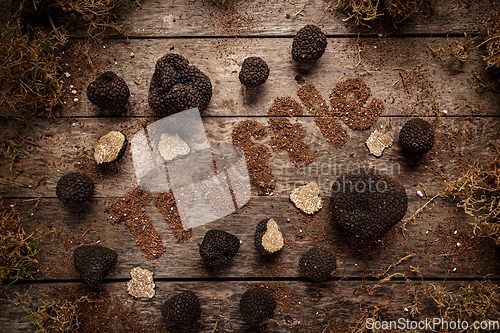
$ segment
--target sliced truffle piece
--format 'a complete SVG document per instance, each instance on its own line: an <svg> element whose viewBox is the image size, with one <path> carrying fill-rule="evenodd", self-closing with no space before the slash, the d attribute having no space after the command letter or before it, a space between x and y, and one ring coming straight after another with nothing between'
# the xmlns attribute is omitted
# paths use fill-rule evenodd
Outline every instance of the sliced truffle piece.
<svg viewBox="0 0 500 333"><path fill-rule="evenodd" d="M82 277L87 284L92 287L95 287L101 284L104 278L114 266L117 260L117 253L107 247L95 245L82 245L74 250L73 259L73 263L76 270Z"/></svg>
<svg viewBox="0 0 500 333"><path fill-rule="evenodd" d="M237 237L224 231L215 229L210 229L205 235L199 249L202 258L207 265L218 265L227 263L235 256L239 249L240 241Z"/></svg>
<svg viewBox="0 0 500 333"><path fill-rule="evenodd" d="M292 191L290 195L290 199L295 205L298 208L303 212L307 214L312 214L316 212L322 208L322 201L319 195L319 188L316 182L311 182L306 185L297 187Z"/></svg>
<svg viewBox="0 0 500 333"><path fill-rule="evenodd" d="M254 243L257 251L263 254L273 254L277 252L283 248L284 242L283 236L280 230L278 225L274 219L264 219L258 223L255 233L254 239Z"/></svg>
<svg viewBox="0 0 500 333"><path fill-rule="evenodd" d="M266 62L262 58L258 57L249 57L244 60L242 66L241 70L239 74L239 79L242 84L248 87L253 87L264 84L268 78L270 70Z"/></svg>
<svg viewBox="0 0 500 333"><path fill-rule="evenodd" d="M160 140L158 144L158 150L160 154L165 161L170 161L178 156L187 155L190 151L190 149L186 142L181 139L177 134L173 135L167 133L161 134Z"/></svg>
<svg viewBox="0 0 500 333"><path fill-rule="evenodd" d="M95 186L93 181L90 177L85 174L77 172L72 172L67 174L60 178L56 186L56 194L60 201L67 205L72 206L76 206L90 201L94 193Z"/></svg>
<svg viewBox="0 0 500 333"><path fill-rule="evenodd" d="M380 157L382 154L385 148L391 147L393 142L393 138L390 134L386 134L382 133L377 130L375 130L366 141L366 144L371 154L376 155L374 156Z"/></svg>
<svg viewBox="0 0 500 333"><path fill-rule="evenodd" d="M318 26L314 25L306 25L298 31L296 35L293 39L292 46L292 56L294 61L299 62L310 62L318 60L324 53L326 49L327 45L327 40L325 35Z"/></svg>
<svg viewBox="0 0 500 333"><path fill-rule="evenodd" d="M130 295L134 297L145 297L152 298L155 294L155 284L153 278L153 272L139 267L134 267L130 272L132 280L127 282L127 290Z"/></svg>
<svg viewBox="0 0 500 333"><path fill-rule="evenodd" d="M240 302L240 311L244 321L250 325L257 325L270 318L273 317L276 306L276 302L274 296L269 291L262 287L255 286L248 289L242 296Z"/></svg>
<svg viewBox="0 0 500 333"><path fill-rule="evenodd" d="M112 131L107 134L101 137L98 142L94 150L94 157L98 165L99 163L104 165L112 163L118 160L123 156L126 149L127 144L127 140L124 134L120 132L116 131Z"/></svg>
<svg viewBox="0 0 500 333"><path fill-rule="evenodd" d="M386 175L378 174L371 169L370 172L354 173L350 173L339 177L331 186L333 216L335 221L362 240L374 242L378 241L392 226L401 221L405 214L407 209L408 201L406 192L404 188L397 180L390 176Z"/></svg>
<svg viewBox="0 0 500 333"><path fill-rule="evenodd" d="M186 291L170 297L162 306L160 312L170 326L187 327L193 324L201 318L201 309L198 296L193 291Z"/></svg>
<svg viewBox="0 0 500 333"><path fill-rule="evenodd" d="M149 91L148 101L150 106L156 114L163 116L167 116L174 113L197 107L202 111L207 108L212 96L212 86L209 78L195 66L189 65L188 60L177 54L170 53L165 55L157 61L154 74L153 74Z"/></svg>
<svg viewBox="0 0 500 333"><path fill-rule="evenodd" d="M405 123L400 131L399 136L400 143L404 150L412 154L420 155L425 153L429 151L433 147L434 143L434 131L432 127L428 122L423 119L419 118L412 118Z"/></svg>
<svg viewBox="0 0 500 333"><path fill-rule="evenodd" d="M327 248L319 247L313 247L302 255L299 260L299 266L304 275L310 279L317 282L326 281L332 276L336 269L336 257L334 253Z"/></svg>
<svg viewBox="0 0 500 333"><path fill-rule="evenodd" d="M116 110L123 109L126 105L130 96L130 91L125 81L112 71L106 71L98 76L96 80L90 83L87 89L87 96L90 102L103 109Z"/></svg>

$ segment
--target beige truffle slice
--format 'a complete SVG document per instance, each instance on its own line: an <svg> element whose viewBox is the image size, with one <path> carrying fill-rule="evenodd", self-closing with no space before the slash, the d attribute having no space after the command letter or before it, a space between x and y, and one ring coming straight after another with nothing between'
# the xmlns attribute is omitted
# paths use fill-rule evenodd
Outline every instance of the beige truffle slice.
<svg viewBox="0 0 500 333"><path fill-rule="evenodd" d="M124 147L125 139L126 141L125 135L120 132L112 131L107 134L101 137L98 142L95 148L94 153L94 157L97 163L99 164L112 162L117 159L121 151Z"/></svg>
<svg viewBox="0 0 500 333"><path fill-rule="evenodd" d="M131 296L138 297L153 297L155 293L155 284L153 281L153 272L139 267L136 267L131 270L130 274L133 279L127 282L127 290Z"/></svg>
<svg viewBox="0 0 500 333"><path fill-rule="evenodd" d="M302 211L307 214L312 214L316 212L322 208L322 201L319 195L319 188L316 182L311 182L306 185L301 186L293 190L290 196L291 201L295 204L296 207Z"/></svg>
<svg viewBox="0 0 500 333"><path fill-rule="evenodd" d="M271 218L267 223L267 230L262 238L262 245L266 251L271 252L269 253L274 253L278 251L282 248L284 244L284 240L281 231L280 231L277 223Z"/></svg>
<svg viewBox="0 0 500 333"><path fill-rule="evenodd" d="M375 155L376 157L380 157L382 154L384 149L389 147L392 146L393 140L392 136L378 132L378 130L375 130L366 141L366 144L371 154Z"/></svg>
<svg viewBox="0 0 500 333"><path fill-rule="evenodd" d="M181 139L177 134L173 135L166 133L161 135L160 140L158 144L158 150L160 154L165 161L169 161L174 159L176 157L182 155L187 155L190 151L190 149L186 142Z"/></svg>

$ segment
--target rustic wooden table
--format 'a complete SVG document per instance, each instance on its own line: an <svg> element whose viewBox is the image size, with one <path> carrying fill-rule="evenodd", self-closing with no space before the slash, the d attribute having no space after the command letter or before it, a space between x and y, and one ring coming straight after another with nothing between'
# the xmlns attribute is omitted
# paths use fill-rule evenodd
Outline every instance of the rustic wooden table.
<svg viewBox="0 0 500 333"><path fill-rule="evenodd" d="M7 119L0 119L0 137L8 141L20 134L19 157L10 172L11 154L2 148L0 152L0 191L6 206L13 205L27 217L26 231L43 230L35 280L24 280L8 287L0 299L0 332L36 331L25 317L46 300L60 298L60 288L84 285L72 267L71 258L74 248L83 242L97 242L118 252L118 262L102 285L120 304L138 309L134 321L150 325L150 331L168 331L159 313L162 302L176 291L194 290L201 299L202 322L189 332L239 332L252 330L243 323L238 309L240 297L249 285L262 284L279 291L277 312L264 330L268 332L342 332L376 306L387 306L384 319L412 318L405 309L412 305L411 287L415 287L419 295L421 318L436 316L437 306L423 290L433 284L457 291L460 286L472 285L486 277L498 282L500 265L498 249L491 241L472 236L471 218L456 207L456 200L438 198L425 208L416 220L409 223L404 236L398 223L377 246L363 246L332 222L327 187L320 184L336 179L341 169L358 163L387 169L404 185L409 199L407 218L445 187L441 179L432 180L437 172L453 177L471 161L491 157L488 142L495 139L499 126L499 94L492 92L477 93L475 73L487 79L476 29L491 13L484 4L462 7L458 1L435 0L400 28L356 28L341 12L328 10L330 2L310 0L301 15L295 15L306 1L266 0L237 1L237 13L223 13L209 1L145 0L139 9L124 3L117 16L127 22L128 39L113 34L91 49L93 68L89 68L80 40L73 40L66 56L62 54L68 74L66 103L56 119L38 119L26 124ZM55 195L56 183L63 174L74 170L90 156L97 139L111 130L121 130L130 136L136 133L151 115L146 101L155 61L170 51L181 54L210 77L213 87L212 102L201 115L210 144L231 144L232 129L243 120L255 120L267 129L267 113L276 98L289 96L300 102L295 92L306 82L314 85L326 100L337 83L350 77L359 77L371 88L371 97L383 101L384 112L370 131L354 131L346 127L350 140L339 150L328 144L307 110L295 120L307 130L305 145L316 154L312 165L297 170L286 153L273 151L269 164L276 177L277 190L270 196L254 196L245 207L219 220L194 229L192 238L179 244L151 202L146 209L167 250L159 259L147 261L124 224L111 225L104 209L137 185L129 148L120 164L98 178L93 203L84 214L75 214L64 207ZM125 80L132 92L129 108L123 116L110 116L89 103L85 94L86 85L104 70L113 70ZM397 136L404 122L412 115L430 120L436 131L436 147L417 163L404 157ZM216 270L206 269L197 250L207 229L224 229L243 240L239 252L228 265ZM338 256L335 277L324 283L311 283L298 271L298 257L313 245L329 245ZM329 39L325 55L316 63L304 65L291 62L292 37L305 24L319 24ZM287 244L277 259L270 262L261 259L254 248L253 240L256 223L265 218L275 218L283 232ZM311 181L318 181L325 206L310 218L299 212L289 200L290 189ZM264 57L270 68L269 80L259 89L245 89L238 80L241 63L248 55ZM131 268L138 266L153 270L157 294L151 299L133 299L125 290ZM370 155L365 142L374 128L387 130L396 140L379 158ZM463 64L443 53L442 60L430 49L453 47L464 41L464 32L474 38L469 59ZM124 331L121 320L110 318L108 330ZM269 147L271 131L255 144ZM78 103L69 90L70 83L77 91ZM25 294L23 302L14 302L16 295ZM411 267L420 268L424 281ZM419 189L426 195L422 198L416 194ZM381 279L398 272L389 280Z"/></svg>

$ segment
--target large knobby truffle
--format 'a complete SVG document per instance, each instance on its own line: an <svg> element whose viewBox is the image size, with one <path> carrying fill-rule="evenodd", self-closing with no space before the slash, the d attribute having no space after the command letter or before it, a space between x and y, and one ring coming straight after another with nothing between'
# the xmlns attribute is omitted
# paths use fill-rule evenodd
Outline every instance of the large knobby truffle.
<svg viewBox="0 0 500 333"><path fill-rule="evenodd" d="M390 176L379 174L372 170L368 172L350 173L339 177L331 186L333 216L335 221L361 239L374 242L379 240L392 226L401 221L405 214L407 209L408 201L406 192L404 188L397 180Z"/></svg>
<svg viewBox="0 0 500 333"><path fill-rule="evenodd" d="M290 195L290 199L295 205L298 208L303 212L307 214L312 214L316 212L322 208L322 201L319 195L319 188L316 182L311 182L306 185L300 186L292 191Z"/></svg>
<svg viewBox="0 0 500 333"><path fill-rule="evenodd" d="M72 172L67 174L60 178L57 184L56 189L56 194L60 201L70 206L76 206L90 201L94 193L95 186L93 180L88 176L82 173L76 172Z"/></svg>
<svg viewBox="0 0 500 333"><path fill-rule="evenodd" d="M118 110L124 108L130 96L130 91L125 81L112 71L106 71L98 76L95 81L91 82L87 88L87 96L90 102L103 109Z"/></svg>
<svg viewBox="0 0 500 333"><path fill-rule="evenodd" d="M193 291L185 291L170 298L161 306L161 313L170 326L186 327L191 325L200 319L201 315L201 309L198 296Z"/></svg>
<svg viewBox="0 0 500 333"><path fill-rule="evenodd" d="M117 260L117 252L103 246L93 245L82 245L74 250L73 259L73 263L76 270L82 277L87 284L92 287L95 287L101 284L104 278L113 267Z"/></svg>
<svg viewBox="0 0 500 333"><path fill-rule="evenodd" d="M235 256L239 249L240 241L237 237L222 230L212 229L206 233L199 249L201 257L202 257L204 262L208 265L215 265L224 264L230 261Z"/></svg>
<svg viewBox="0 0 500 333"><path fill-rule="evenodd" d="M254 242L257 251L263 254L273 254L277 252L283 248L284 242L283 236L280 230L278 225L274 219L264 219L258 223L255 233Z"/></svg>
<svg viewBox="0 0 500 333"><path fill-rule="evenodd" d="M94 157L98 165L99 164L108 164L116 161L122 157L125 151L127 145L127 141L125 135L120 132L116 131L112 131L107 134L101 137L98 142L94 150Z"/></svg>
<svg viewBox="0 0 500 333"><path fill-rule="evenodd" d="M253 325L257 325L270 318L273 317L276 306L276 300L270 292L262 287L254 286L247 290L242 296L240 302L240 311L244 321L248 324Z"/></svg>
<svg viewBox="0 0 500 333"><path fill-rule="evenodd" d="M433 147L434 141L434 131L432 127L428 122L423 119L419 118L412 118L405 123L402 128L399 134L400 143L404 150L410 153L419 155L427 152Z"/></svg>
<svg viewBox="0 0 500 333"><path fill-rule="evenodd" d="M292 46L292 56L294 61L299 62L311 62L319 59L324 53L326 49L327 45L327 40L325 35L318 26L314 25L306 25L298 31L296 35L293 39Z"/></svg>
<svg viewBox="0 0 500 333"><path fill-rule="evenodd" d="M207 108L212 96L212 86L209 78L195 66L189 65L189 61L180 55L171 53L165 55L157 61L154 73L151 82L148 100L150 106L156 114L163 116L167 116L174 113L197 107L202 111Z"/></svg>
<svg viewBox="0 0 500 333"><path fill-rule="evenodd" d="M336 257L334 253L327 248L319 247L313 247L302 255L299 260L299 266L304 275L310 279L314 281L326 281L332 276L336 269Z"/></svg>
<svg viewBox="0 0 500 333"><path fill-rule="evenodd" d="M136 297L146 297L150 298L154 296L155 292L155 284L153 280L153 272L139 267L134 267L130 272L132 280L127 282L127 290L130 295Z"/></svg>
<svg viewBox="0 0 500 333"><path fill-rule="evenodd" d="M258 57L249 57L244 60L242 66L241 70L239 74L239 79L242 84L248 87L253 87L264 84L268 78L270 70L266 62L262 58Z"/></svg>

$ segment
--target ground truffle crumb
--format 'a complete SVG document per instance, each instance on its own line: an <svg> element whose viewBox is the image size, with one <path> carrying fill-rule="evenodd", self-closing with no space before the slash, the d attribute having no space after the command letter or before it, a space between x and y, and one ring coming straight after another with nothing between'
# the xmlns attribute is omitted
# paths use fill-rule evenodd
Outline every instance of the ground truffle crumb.
<svg viewBox="0 0 500 333"><path fill-rule="evenodd" d="M111 163L117 160L124 154L127 142L125 135L120 132L116 131L112 131L107 134L101 137L98 142L94 150L94 157L98 165L99 164L104 164Z"/></svg>
<svg viewBox="0 0 500 333"><path fill-rule="evenodd" d="M181 139L177 134L173 135L166 133L161 135L160 140L158 144L158 150L160 154L165 161L169 161L173 160L177 156L187 155L190 151L190 149L186 142Z"/></svg>
<svg viewBox="0 0 500 333"><path fill-rule="evenodd" d="M349 134L342 126L339 122L337 118L323 116L314 118L314 120L328 143L332 146L339 149L343 147L347 142L349 138Z"/></svg>
<svg viewBox="0 0 500 333"><path fill-rule="evenodd" d="M130 295L136 297L146 297L150 298L154 296L155 292L155 284L153 281L153 272L139 267L134 267L130 272L131 278L133 279L127 282L127 290Z"/></svg>
<svg viewBox="0 0 500 333"><path fill-rule="evenodd" d="M300 104L293 99L289 97L279 97L275 99L275 100L271 108L268 112L268 115L277 117L280 116L293 116L297 117L303 114L303 110Z"/></svg>
<svg viewBox="0 0 500 333"><path fill-rule="evenodd" d="M290 195L290 199L295 205L298 208L303 212L307 214L312 214L316 212L322 208L322 200L319 196L319 188L316 182L311 182L306 185L300 186L292 191Z"/></svg>
<svg viewBox="0 0 500 333"><path fill-rule="evenodd" d="M256 248L260 253L267 254L272 254L277 252L283 248L284 242L283 236L280 230L278 225L274 219L264 220L260 221L256 228L255 237L254 241Z"/></svg>
<svg viewBox="0 0 500 333"><path fill-rule="evenodd" d="M382 154L384 149L389 147L392 146L393 140L392 136L377 131L379 130L375 130L366 141L366 144L371 154L376 155L374 156L380 157Z"/></svg>
<svg viewBox="0 0 500 333"><path fill-rule="evenodd" d="M325 116L332 115L326 102L322 97L320 93L315 86L310 84L307 84L298 89L297 95L312 115L319 116Z"/></svg>

